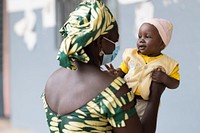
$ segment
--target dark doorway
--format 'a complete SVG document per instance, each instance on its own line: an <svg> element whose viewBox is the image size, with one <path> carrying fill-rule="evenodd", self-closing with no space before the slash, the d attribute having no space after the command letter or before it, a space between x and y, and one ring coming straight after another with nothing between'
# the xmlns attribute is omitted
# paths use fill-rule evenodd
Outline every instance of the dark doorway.
<svg viewBox="0 0 200 133"><path fill-rule="evenodd" d="M61 43L62 39L61 35L59 34L59 30L61 27L65 22L66 20L67 22L70 13L75 10L75 9L82 0L56 0L56 33L55 31L57 39L56 40L56 45L57 49L58 49ZM105 3L106 0L101 0Z"/></svg>
<svg viewBox="0 0 200 133"><path fill-rule="evenodd" d="M56 46L58 49L61 43L62 39L62 38L59 32L59 31L61 27L68 18L70 13L74 10L81 1L82 0L56 0L56 33L55 31L57 39L56 40Z"/></svg>

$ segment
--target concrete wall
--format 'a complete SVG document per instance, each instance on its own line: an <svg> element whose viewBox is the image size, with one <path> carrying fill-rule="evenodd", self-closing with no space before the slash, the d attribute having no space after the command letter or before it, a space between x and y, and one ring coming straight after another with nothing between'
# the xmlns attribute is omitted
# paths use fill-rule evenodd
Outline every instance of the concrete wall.
<svg viewBox="0 0 200 133"><path fill-rule="evenodd" d="M168 55L180 62L181 84L177 90L168 90L167 88L162 97L162 102L160 106L158 122L157 133L199 133L200 129L199 125L200 119L200 105L198 102L200 99L199 95L200 93L200 86L198 82L200 81L200 45L198 44L200 41L199 32L200 26L200 7L199 9L200 3L196 0L192 1L182 0L177 3L172 3L165 7L161 0L154 0L154 16L166 18L170 20L174 23L174 31L172 40L164 52ZM45 133L49 132L47 126L40 96L43 91L45 83L47 79L53 71L55 69L59 67L56 58L57 50L55 47L55 28L44 28L42 25L41 9L34 10L37 21L34 30L37 34L37 40L35 48L32 51L28 50L23 37L18 36L14 30L14 27L17 22L23 18L23 12L13 12L9 14L9 33L10 43L11 81L11 119L13 127L28 129L36 133ZM117 67L120 63L123 50L127 47L135 47L136 37L135 39L134 22L135 18L134 11L136 6L135 4L125 5L120 4L118 12L119 13L120 37L121 51L114 61L114 65Z"/></svg>
<svg viewBox="0 0 200 133"><path fill-rule="evenodd" d="M12 13L9 17L10 21L10 28L9 35L10 39L11 69L11 117L12 125L17 128L23 128L28 129L37 133L46 133L48 132L46 120L40 97L42 93L45 86L45 83L47 79L53 71L58 65L56 59L57 51L55 43L55 29L51 28L45 29L47 28L42 27L41 22L42 19L41 14L41 10L35 10L37 17L37 22L35 26L35 30L37 34L38 39L34 50L30 51L28 50L26 45L22 37L17 36L14 30L14 26L16 22L23 18L23 12Z"/></svg>

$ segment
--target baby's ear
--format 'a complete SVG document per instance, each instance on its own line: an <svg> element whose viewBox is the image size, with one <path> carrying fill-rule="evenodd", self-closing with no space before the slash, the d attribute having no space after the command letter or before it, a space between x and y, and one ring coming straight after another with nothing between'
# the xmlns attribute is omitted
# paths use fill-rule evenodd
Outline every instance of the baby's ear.
<svg viewBox="0 0 200 133"><path fill-rule="evenodd" d="M166 47L166 46L164 42L162 41L161 51L162 50Z"/></svg>

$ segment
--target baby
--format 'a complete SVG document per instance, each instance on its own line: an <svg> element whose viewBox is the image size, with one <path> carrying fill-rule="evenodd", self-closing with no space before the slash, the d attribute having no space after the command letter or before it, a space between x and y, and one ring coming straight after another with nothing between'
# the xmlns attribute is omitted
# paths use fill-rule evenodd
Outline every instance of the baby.
<svg viewBox="0 0 200 133"><path fill-rule="evenodd" d="M141 120L149 100L151 81L164 84L167 88L172 89L176 89L179 85L180 78L179 69L179 64L173 59L169 57L161 52L170 42L173 29L173 25L167 20L159 18L154 18L143 22L139 29L137 44L137 48L128 48L124 50L123 56L123 60L120 66L115 70L112 65L105 65L109 72L117 76L123 77L126 81L128 86L134 91L136 100L136 109L138 114Z"/></svg>

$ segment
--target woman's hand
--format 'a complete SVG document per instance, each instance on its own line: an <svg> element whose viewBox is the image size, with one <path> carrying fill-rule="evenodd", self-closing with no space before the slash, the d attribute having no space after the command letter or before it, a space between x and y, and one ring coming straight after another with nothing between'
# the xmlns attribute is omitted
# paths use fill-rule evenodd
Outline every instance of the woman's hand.
<svg viewBox="0 0 200 133"><path fill-rule="evenodd" d="M166 74L161 68L158 68L152 71L152 81L156 82L157 83L164 84L167 88L172 89L176 89L179 85L179 80L173 78Z"/></svg>
<svg viewBox="0 0 200 133"><path fill-rule="evenodd" d="M162 68L158 68L152 71L152 81L159 83L164 83L164 82L168 76L165 72L160 69Z"/></svg>

